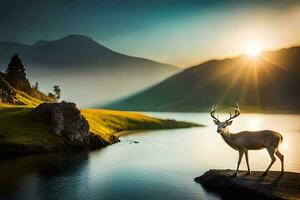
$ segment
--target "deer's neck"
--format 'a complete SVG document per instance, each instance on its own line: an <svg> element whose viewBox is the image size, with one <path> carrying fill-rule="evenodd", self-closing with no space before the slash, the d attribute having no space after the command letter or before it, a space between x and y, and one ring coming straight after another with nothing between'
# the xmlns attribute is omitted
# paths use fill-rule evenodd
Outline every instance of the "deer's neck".
<svg viewBox="0 0 300 200"><path fill-rule="evenodd" d="M230 133L229 129L227 127L225 128L223 133L221 133L221 135L224 141L231 147L235 149L237 149L236 144L235 146L235 141L233 139L233 135L235 134Z"/></svg>

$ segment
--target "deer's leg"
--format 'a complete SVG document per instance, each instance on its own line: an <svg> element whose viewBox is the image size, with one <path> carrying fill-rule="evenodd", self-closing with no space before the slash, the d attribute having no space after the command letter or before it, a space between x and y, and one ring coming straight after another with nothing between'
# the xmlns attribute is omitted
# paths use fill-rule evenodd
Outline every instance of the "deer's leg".
<svg viewBox="0 0 300 200"><path fill-rule="evenodd" d="M274 163L276 160L274 153L275 153L275 148L274 147L270 147L268 148L267 149L271 159L271 161L268 167L264 173L262 174L265 175L266 175L271 167Z"/></svg>
<svg viewBox="0 0 300 200"><path fill-rule="evenodd" d="M275 153L280 160L281 162L281 173L284 173L284 157L278 149L278 147L275 152Z"/></svg>
<svg viewBox="0 0 300 200"><path fill-rule="evenodd" d="M250 174L251 172L249 164L248 154L248 150L246 151L245 152L246 162L248 171L247 174Z"/></svg>
<svg viewBox="0 0 300 200"><path fill-rule="evenodd" d="M243 155L245 151L243 150L239 150L239 157L236 171L233 175L235 177L239 176L238 175L239 168Z"/></svg>

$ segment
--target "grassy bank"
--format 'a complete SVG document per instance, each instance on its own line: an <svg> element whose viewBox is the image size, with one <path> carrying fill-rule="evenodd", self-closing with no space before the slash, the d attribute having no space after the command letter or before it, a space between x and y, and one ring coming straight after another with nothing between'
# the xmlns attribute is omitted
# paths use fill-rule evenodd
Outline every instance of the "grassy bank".
<svg viewBox="0 0 300 200"><path fill-rule="evenodd" d="M47 125L33 120L31 116L31 112L32 108L19 106L20 107L9 107L1 108L0 113L0 153L19 154L24 154L36 152L43 152L54 151L62 149L66 146L67 142L64 138L61 138L51 133Z"/></svg>
<svg viewBox="0 0 300 200"><path fill-rule="evenodd" d="M68 141L62 137L57 136L51 133L48 126L46 124L38 122L32 119L31 115L32 107L30 106L0 106L0 153L5 154L5 153L14 154L22 154L68 150ZM111 135L122 131L137 130L166 129L177 128L184 128L198 126L195 124L184 122L179 122L172 120L165 120L149 117L141 114L130 112L126 112L107 110L96 110L86 109L81 111L90 124L90 131L99 135L107 141L110 142Z"/></svg>
<svg viewBox="0 0 300 200"><path fill-rule="evenodd" d="M85 109L80 111L84 117L85 116L89 123L91 128L91 132L101 135L104 139L108 139L111 135L118 132L134 130L150 130L167 129L182 128L186 128L200 125L186 122L181 122L173 120L167 120L150 117L139 113L134 112L116 111L112 110L90 109Z"/></svg>

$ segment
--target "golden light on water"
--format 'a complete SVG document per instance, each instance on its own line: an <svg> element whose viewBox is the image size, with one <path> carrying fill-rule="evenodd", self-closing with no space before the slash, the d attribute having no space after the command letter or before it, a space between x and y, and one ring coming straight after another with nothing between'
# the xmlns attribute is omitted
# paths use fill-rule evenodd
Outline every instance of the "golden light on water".
<svg viewBox="0 0 300 200"><path fill-rule="evenodd" d="M257 43L253 43L249 44L246 50L247 55L253 58L255 58L259 56L260 56L260 55L262 51L262 47Z"/></svg>
<svg viewBox="0 0 300 200"><path fill-rule="evenodd" d="M287 139L283 139L281 146L282 149L286 151L288 150L289 146L289 141Z"/></svg>
<svg viewBox="0 0 300 200"><path fill-rule="evenodd" d="M261 129L262 127L262 121L261 117L257 117L259 116L255 117L254 117L247 119L246 125L248 130L252 131L256 131Z"/></svg>

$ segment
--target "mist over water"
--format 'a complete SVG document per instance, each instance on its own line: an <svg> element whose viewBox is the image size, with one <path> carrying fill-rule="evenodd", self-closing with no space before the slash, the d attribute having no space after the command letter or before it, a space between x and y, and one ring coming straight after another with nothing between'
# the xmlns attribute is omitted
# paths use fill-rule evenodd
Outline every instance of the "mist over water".
<svg viewBox="0 0 300 200"><path fill-rule="evenodd" d="M207 126L202 128L196 128L139 132L121 137L121 142L100 150L88 153L66 154L56 153L43 155L34 155L1 161L0 169L1 173L0 188L0 197L6 199L110 199L197 199L221 199L217 196L206 192L199 184L195 183L193 179L211 168L218 169L236 169L238 153L227 145L216 131L208 113L146 113L150 115L162 118L170 118L200 123ZM285 165L286 171L300 172L300 130L300 115L243 114L232 123L231 131L271 129L281 132L284 138L283 142L280 147L281 152L285 155ZM250 166L252 170L265 170L269 163L270 159L266 150L249 151ZM271 170L280 170L280 163L278 158ZM247 169L244 158L241 165L242 170ZM228 115L220 115L220 119L225 119Z"/></svg>
<svg viewBox="0 0 300 200"><path fill-rule="evenodd" d="M157 68L144 66L125 66L122 68L113 67L105 69L90 70L90 72L83 71L67 70L63 69L56 71L41 70L36 73L27 73L32 83L38 82L41 90L46 93L53 91L53 85L59 85L62 90L62 99L76 103L77 106L82 107L97 107L129 96L137 92L144 90L153 85L163 80L173 74L172 70L167 68L164 71ZM86 66L82 66L81 70L88 69ZM144 74L148 74L148 76L143 76Z"/></svg>

